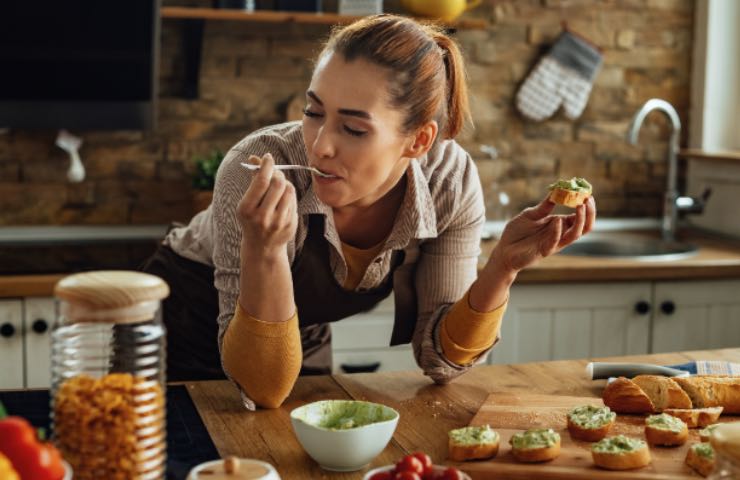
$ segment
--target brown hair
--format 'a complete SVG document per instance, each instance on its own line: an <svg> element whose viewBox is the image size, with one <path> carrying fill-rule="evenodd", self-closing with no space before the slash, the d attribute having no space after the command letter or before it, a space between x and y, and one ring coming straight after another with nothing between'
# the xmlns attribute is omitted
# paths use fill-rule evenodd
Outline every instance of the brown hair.
<svg viewBox="0 0 740 480"><path fill-rule="evenodd" d="M457 44L436 25L419 23L411 19L395 15L382 14L363 18L345 27L337 27L332 33L319 57L331 52L339 53L348 61L361 58L391 70L389 94L392 106L404 110L406 114L402 128L405 133L411 133L429 120L436 120L439 125L439 137L446 139L455 138L470 117L464 62Z"/></svg>

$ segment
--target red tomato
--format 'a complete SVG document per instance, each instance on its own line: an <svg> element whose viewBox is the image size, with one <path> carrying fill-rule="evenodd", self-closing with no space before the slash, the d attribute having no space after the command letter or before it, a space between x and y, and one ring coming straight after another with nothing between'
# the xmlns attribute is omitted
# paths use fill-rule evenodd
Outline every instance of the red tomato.
<svg viewBox="0 0 740 480"><path fill-rule="evenodd" d="M394 475L393 471L388 471L386 472L379 472L372 475L369 480L394 480Z"/></svg>
<svg viewBox="0 0 740 480"><path fill-rule="evenodd" d="M433 468L428 471L426 471L422 477L422 480L439 480L441 473L439 473L435 472Z"/></svg>
<svg viewBox="0 0 740 480"><path fill-rule="evenodd" d="M433 467L433 463L429 455L423 452L414 452L412 455L418 459L422 463L423 467L423 473L426 474L431 471Z"/></svg>
<svg viewBox="0 0 740 480"><path fill-rule="evenodd" d="M422 480L419 474L415 472L409 471L401 471L397 473L396 472L395 480Z"/></svg>
<svg viewBox="0 0 740 480"><path fill-rule="evenodd" d="M395 468L396 472L410 472L418 474L418 477L424 473L424 466L420 460L413 455L406 455L397 463Z"/></svg>
<svg viewBox="0 0 740 480"><path fill-rule="evenodd" d="M462 476L460 471L453 467L450 467L444 470L439 478L441 480L462 480Z"/></svg>
<svg viewBox="0 0 740 480"><path fill-rule="evenodd" d="M0 421L0 452L7 456L22 479L45 480L59 480L63 478L64 472L60 454L54 446L48 443L38 442L35 430L26 420L19 417L6 417Z"/></svg>

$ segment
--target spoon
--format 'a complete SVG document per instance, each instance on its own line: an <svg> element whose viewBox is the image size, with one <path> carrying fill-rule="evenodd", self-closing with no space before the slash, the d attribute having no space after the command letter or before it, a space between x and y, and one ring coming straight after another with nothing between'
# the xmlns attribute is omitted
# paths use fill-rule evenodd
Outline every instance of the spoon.
<svg viewBox="0 0 740 480"><path fill-rule="evenodd" d="M328 174L317 169L313 167L306 166L300 165L274 165L275 170L306 170L325 178L339 178L334 175ZM241 165L249 170L256 171L260 170L261 165L252 164L244 163L242 161Z"/></svg>

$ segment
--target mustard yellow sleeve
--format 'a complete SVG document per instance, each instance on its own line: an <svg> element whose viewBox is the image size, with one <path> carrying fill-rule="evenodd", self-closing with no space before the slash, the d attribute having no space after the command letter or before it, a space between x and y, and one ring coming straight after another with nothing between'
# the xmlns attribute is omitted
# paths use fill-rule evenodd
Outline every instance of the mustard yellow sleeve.
<svg viewBox="0 0 740 480"><path fill-rule="evenodd" d="M492 346L499 333L501 322L507 306L507 302L490 312L477 312L469 304L469 290L465 296L453 305L442 320L439 332L441 346L445 357L451 361L460 365L466 365L472 363L479 355Z"/></svg>
<svg viewBox="0 0 740 480"><path fill-rule="evenodd" d="M250 316L242 308L238 301L236 311L224 335L222 350L222 358L224 367L228 373L239 385L247 396L251 398L259 407L276 408L280 406L290 393L299 374L302 363L302 350L297 312L286 322L265 322Z"/></svg>

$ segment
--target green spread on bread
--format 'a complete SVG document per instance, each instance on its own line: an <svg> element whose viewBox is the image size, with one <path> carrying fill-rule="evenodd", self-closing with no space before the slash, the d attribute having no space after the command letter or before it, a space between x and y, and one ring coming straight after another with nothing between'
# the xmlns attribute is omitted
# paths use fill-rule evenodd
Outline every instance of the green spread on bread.
<svg viewBox="0 0 740 480"><path fill-rule="evenodd" d="M632 438L622 435L616 435L618 436L608 437L603 439L598 442L593 444L591 448L593 452L599 453L622 454L628 453L645 448L646 443L640 439Z"/></svg>
<svg viewBox="0 0 740 480"><path fill-rule="evenodd" d="M488 424L483 426L472 426L451 430L448 434L450 439L455 443L461 445L474 445L495 443L498 439L498 433L492 429Z"/></svg>
<svg viewBox="0 0 740 480"><path fill-rule="evenodd" d="M680 419L665 413L649 416L646 420L646 425L650 426L650 427L662 430L668 430L674 432L681 432L685 427L685 423Z"/></svg>
<svg viewBox="0 0 740 480"><path fill-rule="evenodd" d="M551 190L559 189L591 194L592 190L592 187L590 183L583 178L578 177L574 177L568 180L559 180L551 184L548 188Z"/></svg>
<svg viewBox="0 0 740 480"><path fill-rule="evenodd" d="M513 447L517 449L525 449L548 448L553 446L559 442L560 438L559 434L552 429L531 429L524 432L517 433L511 437L510 442Z"/></svg>
<svg viewBox="0 0 740 480"><path fill-rule="evenodd" d="M616 414L611 411L609 407L600 407L592 405L586 405L577 407L570 411L568 415L569 418L572 423L584 429L594 429L602 427L614 421Z"/></svg>
<svg viewBox="0 0 740 480"><path fill-rule="evenodd" d="M699 432L701 437L709 437L714 430L720 425L718 424L712 424L704 428Z"/></svg>
<svg viewBox="0 0 740 480"><path fill-rule="evenodd" d="M712 460L714 456L714 452L713 448L710 443L705 442L693 444L690 448L699 456L707 459Z"/></svg>

